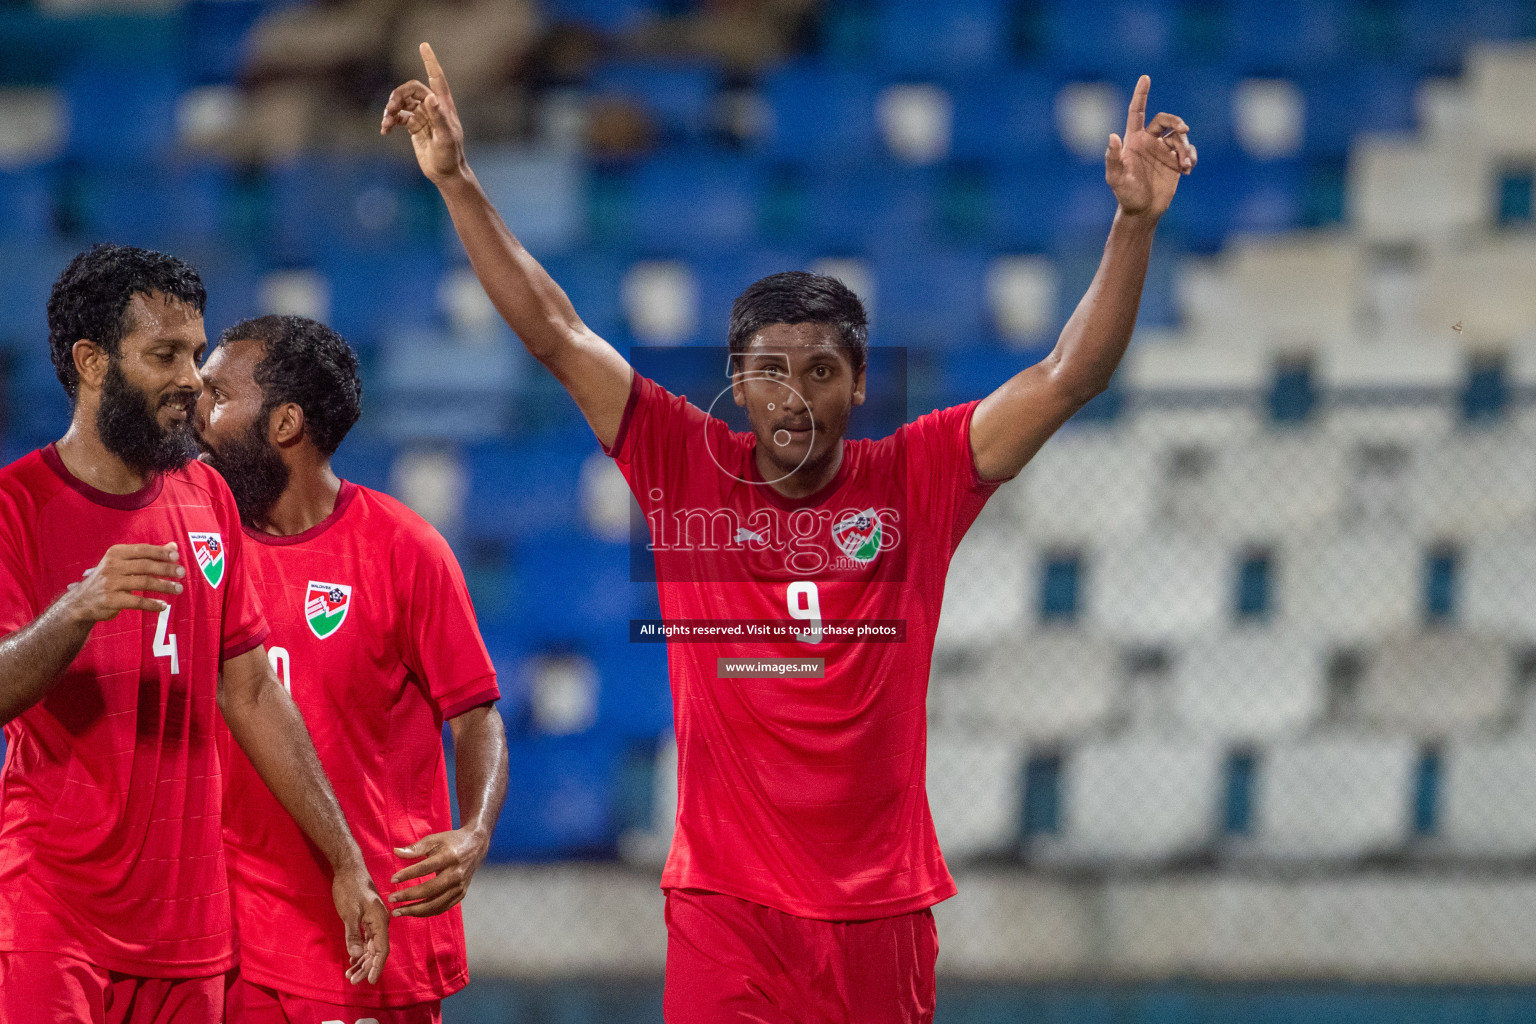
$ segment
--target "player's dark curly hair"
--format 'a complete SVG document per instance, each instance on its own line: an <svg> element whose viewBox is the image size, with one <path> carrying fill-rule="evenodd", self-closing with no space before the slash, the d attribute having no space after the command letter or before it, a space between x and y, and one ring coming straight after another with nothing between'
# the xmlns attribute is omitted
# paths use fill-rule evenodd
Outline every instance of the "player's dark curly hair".
<svg viewBox="0 0 1536 1024"><path fill-rule="evenodd" d="M189 305L202 315L206 304L206 291L196 270L177 257L132 246L99 243L75 256L53 284L47 307L51 356L57 376L72 401L77 398L78 378L72 351L74 343L83 339L95 342L111 355L118 356L122 338L133 330L126 309L135 294L160 293Z"/></svg>
<svg viewBox="0 0 1536 1024"><path fill-rule="evenodd" d="M842 282L833 277L800 271L788 271L764 277L746 288L733 303L729 329L729 347L733 354L744 352L752 337L761 329L772 324L821 323L835 328L842 346L848 349L855 373L864 368L867 359L868 331L866 311L858 296Z"/></svg>
<svg viewBox="0 0 1536 1024"><path fill-rule="evenodd" d="M221 334L220 344L237 340L261 341L266 352L254 371L254 378L263 395L262 418L278 406L290 402L298 404L304 414L306 435L319 451L329 458L361 415L362 387L356 354L338 332L310 318L288 315L268 315L236 323Z"/></svg>

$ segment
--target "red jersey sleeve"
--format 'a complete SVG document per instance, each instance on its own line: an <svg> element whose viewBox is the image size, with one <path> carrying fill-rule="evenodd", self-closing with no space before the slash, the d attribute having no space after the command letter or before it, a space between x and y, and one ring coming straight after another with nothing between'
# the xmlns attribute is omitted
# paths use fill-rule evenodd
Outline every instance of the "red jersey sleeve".
<svg viewBox="0 0 1536 1024"><path fill-rule="evenodd" d="M681 493L680 481L694 455L703 458L702 447L720 443L719 433L729 434L729 428L723 421L709 417L685 397L674 395L655 382L635 371L629 398L614 443L603 450L616 461L645 508L653 504L644 493L653 487L660 487L674 494Z"/></svg>
<svg viewBox="0 0 1536 1024"><path fill-rule="evenodd" d="M982 479L970 443L970 422L978 401L936 410L918 418L903 428L909 475L909 493L919 513L925 516L934 530L933 536L947 538L949 550L953 552L988 500L1002 482Z"/></svg>
<svg viewBox="0 0 1536 1024"><path fill-rule="evenodd" d="M15 507L8 494L0 492L0 636L8 635L22 628L35 619L41 610L34 589L35 574L26 571L25 534Z"/></svg>
<svg viewBox="0 0 1536 1024"><path fill-rule="evenodd" d="M410 554L404 579L411 581L406 595L408 636L404 645L412 671L422 680L444 720L451 719L475 707L500 699L494 666L479 631L470 595L461 568L445 539L424 522L410 537Z"/></svg>
<svg viewBox="0 0 1536 1024"><path fill-rule="evenodd" d="M244 534L234 499L223 479L215 474L209 473L214 482L213 494L219 515L228 564L227 585L225 589L221 649L221 661L228 661L264 643L270 632L243 552ZM191 555L189 550L181 555L184 559Z"/></svg>

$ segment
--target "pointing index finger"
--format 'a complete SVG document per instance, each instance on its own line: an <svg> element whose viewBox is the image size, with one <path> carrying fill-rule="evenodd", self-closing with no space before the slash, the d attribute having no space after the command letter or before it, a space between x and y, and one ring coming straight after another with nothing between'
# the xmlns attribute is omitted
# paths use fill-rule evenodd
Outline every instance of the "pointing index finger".
<svg viewBox="0 0 1536 1024"><path fill-rule="evenodd" d="M1137 82L1129 108L1126 126L1126 137L1128 141L1132 134L1143 129L1145 125L1145 115L1150 87L1150 76L1142 75Z"/></svg>
<svg viewBox="0 0 1536 1024"><path fill-rule="evenodd" d="M448 98L451 94L444 72L429 43L421 42L419 49L428 73L428 85L431 91L441 97Z"/></svg>

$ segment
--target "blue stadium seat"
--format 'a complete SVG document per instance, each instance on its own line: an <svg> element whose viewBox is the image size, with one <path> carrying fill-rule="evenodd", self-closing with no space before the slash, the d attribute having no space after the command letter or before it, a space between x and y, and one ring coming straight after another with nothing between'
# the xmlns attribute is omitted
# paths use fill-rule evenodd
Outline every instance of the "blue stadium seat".
<svg viewBox="0 0 1536 1024"><path fill-rule="evenodd" d="M614 735L632 738L659 736L673 727L672 702L665 643L628 643L627 639L605 645L597 650L595 660L601 682L597 728ZM635 617L659 618L659 613L648 610ZM655 587L646 584L646 589L654 595Z"/></svg>
<svg viewBox="0 0 1536 1024"><path fill-rule="evenodd" d="M637 170L633 183L635 231L637 241L651 252L703 251L713 253L721 248L745 245L756 233L763 186L761 171L752 163L737 159L685 157L661 157L648 161Z"/></svg>
<svg viewBox="0 0 1536 1024"><path fill-rule="evenodd" d="M303 157L274 167L270 175L270 233L274 259L289 262L308 262L323 253L342 252L363 253L414 242L437 243L441 201L415 168L391 161L331 159Z"/></svg>
<svg viewBox="0 0 1536 1024"><path fill-rule="evenodd" d="M51 170L40 168L27 168L13 171L0 171L0 239L10 242L52 237L54 233L54 175Z"/></svg>
<svg viewBox="0 0 1536 1024"><path fill-rule="evenodd" d="M876 82L870 77L852 71L830 70L803 62L786 67L769 77L764 89L772 115L772 126L767 135L766 149L773 157L794 163L856 166L865 164L877 151L877 132L875 120Z"/></svg>
<svg viewBox="0 0 1536 1024"><path fill-rule="evenodd" d="M1351 6L1329 0L1230 0L1232 57L1238 69L1245 73L1274 74L1296 74L1336 64L1348 56Z"/></svg>
<svg viewBox="0 0 1536 1024"><path fill-rule="evenodd" d="M652 116L665 144L692 143L705 139L713 127L714 103L721 86L721 76L716 67L703 62L659 63L631 61L621 61L603 65L592 78L591 87L595 95L621 95L641 105Z"/></svg>
<svg viewBox="0 0 1536 1024"><path fill-rule="evenodd" d="M804 269L809 262L802 253L780 250L755 248L738 251L723 251L714 259L694 259L692 268L699 287L699 340L706 345L726 345L731 306L738 295L749 285L763 277L779 272Z"/></svg>
<svg viewBox="0 0 1536 1024"><path fill-rule="evenodd" d="M811 176L806 195L806 218L797 241L822 253L870 253L888 248L909 249L924 244L938 231L941 211L941 181L937 170L929 168L908 168L874 164L852 172L824 168Z"/></svg>
<svg viewBox="0 0 1536 1024"><path fill-rule="evenodd" d="M176 142L176 107L182 84L178 73L168 66L162 67L89 62L78 65L64 76L63 84L69 108L69 136L66 153L75 159L113 165L157 159L172 151Z"/></svg>
<svg viewBox="0 0 1536 1024"><path fill-rule="evenodd" d="M580 526L578 496L581 465L595 448L595 442L578 434L555 436L544 435L516 444L493 442L469 447L466 457L470 478L464 525L466 537L508 541L569 534Z"/></svg>
<svg viewBox="0 0 1536 1024"><path fill-rule="evenodd" d="M509 746L509 774L517 783L508 788L507 800L491 842L490 857L495 860L545 860L578 855L611 855L617 841L618 823L613 809L622 742L597 732L573 736L510 737Z"/></svg>
<svg viewBox="0 0 1536 1024"><path fill-rule="evenodd" d="M1418 80L1412 69L1400 66L1372 65L1337 69L1313 76L1303 82L1306 100L1305 151L1316 156L1341 157L1346 156L1351 140L1361 133L1409 133L1415 129L1414 95Z"/></svg>
<svg viewBox="0 0 1536 1024"><path fill-rule="evenodd" d="M988 200L991 205L991 222L998 242L1008 249L1037 252L1101 247L1116 207L1101 164L1047 160L1014 167L1001 168L992 172Z"/></svg>
<svg viewBox="0 0 1536 1024"><path fill-rule="evenodd" d="M0 292L0 347L47 353L47 335L46 305L53 283L75 253L76 248L44 239L33 239L28 245L0 245L0 280L4 280L5 286Z"/></svg>
<svg viewBox="0 0 1536 1024"><path fill-rule="evenodd" d="M1165 61L1177 40L1177 12L1174 4L1152 0L1054 0L1047 7L1044 25L1044 46L1047 62L1070 74L1092 74L1134 80L1134 76Z"/></svg>
<svg viewBox="0 0 1536 1024"><path fill-rule="evenodd" d="M192 0L185 6L183 14L188 46L187 70L193 82L200 84L231 80L242 65L247 32L268 5L258 0Z"/></svg>
<svg viewBox="0 0 1536 1024"><path fill-rule="evenodd" d="M547 0L541 5L547 16L556 21L576 22L610 32L617 32L633 28L658 16L667 5L651 0Z"/></svg>
<svg viewBox="0 0 1536 1024"><path fill-rule="evenodd" d="M629 581L629 545L597 542L582 536L544 536L519 544L514 560L516 603L519 630L534 644L578 642L586 645L625 643L639 590L653 585Z"/></svg>
<svg viewBox="0 0 1536 1024"><path fill-rule="evenodd" d="M625 331L625 319L621 301L621 285L630 261L611 253L587 249L570 255L550 258L542 261L547 271L566 293L579 316L594 332L619 345Z"/></svg>
<svg viewBox="0 0 1536 1024"><path fill-rule="evenodd" d="M893 253L877 259L875 266L875 305L871 334L875 344L947 348L979 344L988 333L985 299L986 257L979 253L927 248L899 255Z"/></svg>
<svg viewBox="0 0 1536 1024"><path fill-rule="evenodd" d="M1406 56L1416 70L1428 74L1459 74L1465 50L1479 40L1526 38L1536 34L1536 12L1524 0L1462 0L1453 4L1442 0L1405 0L1401 8L1400 31Z"/></svg>
<svg viewBox="0 0 1536 1024"><path fill-rule="evenodd" d="M359 485L388 493L391 468L395 455L393 447L385 441L367 437L349 436L337 451L333 459L333 466L338 475Z"/></svg>
<svg viewBox="0 0 1536 1024"><path fill-rule="evenodd" d="M1197 173L1181 181L1178 198L1167 216L1168 234L1194 250L1209 251L1219 248L1230 233L1270 233L1298 228L1303 224L1306 175L1300 161L1252 161L1235 154L1207 159L1203 154Z"/></svg>
<svg viewBox="0 0 1536 1024"><path fill-rule="evenodd" d="M404 248L383 247L370 251L331 250L324 253L318 267L330 283L331 299L328 323L359 350L375 347L388 331L433 324L437 319L437 291L446 261L440 249L429 244Z"/></svg>
<svg viewBox="0 0 1536 1024"><path fill-rule="evenodd" d="M8 406L12 411L7 427L8 439L19 441L27 450L44 445L61 437L68 427L72 411L69 400L57 378L50 358L45 333L36 336L30 347L22 352L9 382Z"/></svg>
<svg viewBox="0 0 1536 1024"><path fill-rule="evenodd" d="M881 70L898 75L941 75L974 70L986 70L1002 62L1006 56L1009 10L1004 0L950 0L941 4L926 0L883 0L878 9L876 41Z"/></svg>
<svg viewBox="0 0 1536 1024"><path fill-rule="evenodd" d="M224 329L241 320L271 312L260 305L259 287L263 269L249 253L243 250L236 251L211 244L178 245L171 250L196 267L209 295L205 312L205 329L211 346Z"/></svg>
<svg viewBox="0 0 1536 1024"><path fill-rule="evenodd" d="M1052 75L1035 71L1010 71L1005 73L961 78L951 85L954 113L951 153L956 160L1015 161L1064 155L1056 129L1054 106L1059 81Z"/></svg>
<svg viewBox="0 0 1536 1024"><path fill-rule="evenodd" d="M223 239L227 230L226 211L230 202L231 186L228 170L214 164L162 170L150 166L100 168L81 179L72 204L84 235L91 239L112 241L174 251L187 244Z"/></svg>

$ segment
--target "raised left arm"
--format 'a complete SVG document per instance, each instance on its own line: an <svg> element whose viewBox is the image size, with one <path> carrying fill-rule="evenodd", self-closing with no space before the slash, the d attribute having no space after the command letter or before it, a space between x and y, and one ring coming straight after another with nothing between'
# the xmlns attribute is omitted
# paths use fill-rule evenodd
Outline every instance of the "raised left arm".
<svg viewBox="0 0 1536 1024"><path fill-rule="evenodd" d="M464 899L475 872L484 860L505 797L508 775L508 754L503 721L494 704L471 709L449 720L454 746L456 786L460 811L460 828L451 831L427 835L410 846L396 849L398 857L421 860L395 873L391 880L397 883L432 874L432 878L389 895L393 916L431 916L443 913Z"/></svg>
<svg viewBox="0 0 1536 1024"><path fill-rule="evenodd" d="M232 734L270 790L326 858L333 869L333 896L344 930L350 965L346 976L351 983L377 982L389 953L388 915L317 755L301 713L272 671L264 647L258 646L223 663L218 692L218 704Z"/></svg>
<svg viewBox="0 0 1536 1024"><path fill-rule="evenodd" d="M1128 113L1125 138L1111 134L1105 156L1106 178L1119 204L1101 262L1093 280L1047 358L1017 374L980 403L971 419L970 442L979 472L985 480L1007 479L1017 474L1060 426L1106 386L1124 353L1133 331L1157 221L1173 199L1180 176L1192 172L1198 157L1188 138L1189 126L1178 116L1161 112L1148 124L1144 118L1151 79L1143 75L1137 84Z"/></svg>

